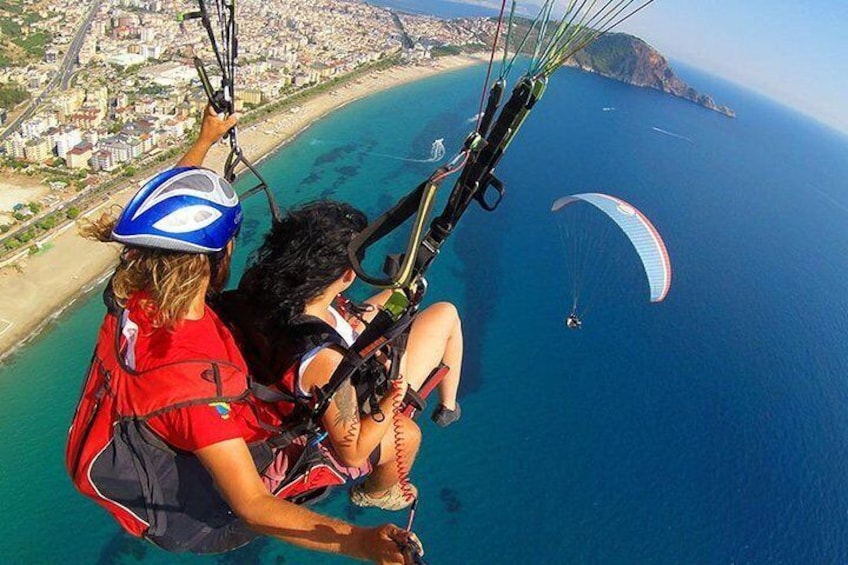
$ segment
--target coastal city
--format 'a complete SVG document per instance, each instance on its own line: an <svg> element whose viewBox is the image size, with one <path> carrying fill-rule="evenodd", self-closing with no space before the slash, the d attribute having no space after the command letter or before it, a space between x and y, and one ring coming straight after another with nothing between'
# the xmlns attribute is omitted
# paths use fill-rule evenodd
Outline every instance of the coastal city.
<svg viewBox="0 0 848 565"><path fill-rule="evenodd" d="M848 71L848 1L639 0L0 0L0 499L4 507L0 565L71 563L103 565L582 564L848 564Z"/></svg>
<svg viewBox="0 0 848 565"><path fill-rule="evenodd" d="M80 3L63 3L47 0L8 0L0 4L0 166L4 179L0 188L0 255L39 251L39 238L100 202L117 181L141 176L148 168L172 158L198 127L198 117L207 100L192 59L197 57L206 62L212 81L216 85L214 58L204 27L191 15L197 4L186 0L96 0ZM484 19L445 20L399 13L357 0L245 0L239 3L240 33L237 111L249 115L347 77L396 65L427 65L438 56L476 50L485 42L492 23ZM295 104L287 112L298 112Z"/></svg>

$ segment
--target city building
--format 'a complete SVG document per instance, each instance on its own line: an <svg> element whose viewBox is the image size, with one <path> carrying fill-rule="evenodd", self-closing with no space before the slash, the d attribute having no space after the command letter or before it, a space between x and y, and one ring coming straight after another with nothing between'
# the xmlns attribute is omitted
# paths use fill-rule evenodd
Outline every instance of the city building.
<svg viewBox="0 0 848 565"><path fill-rule="evenodd" d="M44 162L53 156L51 144L45 136L28 140L24 147L24 159L31 162L36 163Z"/></svg>
<svg viewBox="0 0 848 565"><path fill-rule="evenodd" d="M26 139L18 131L12 134L5 140L4 145L5 152L8 157L18 160L21 160L25 158L25 151Z"/></svg>
<svg viewBox="0 0 848 565"><path fill-rule="evenodd" d="M88 168L93 155L93 146L89 143L84 142L77 145L68 151L66 155L66 163L69 168L74 169L79 169Z"/></svg>

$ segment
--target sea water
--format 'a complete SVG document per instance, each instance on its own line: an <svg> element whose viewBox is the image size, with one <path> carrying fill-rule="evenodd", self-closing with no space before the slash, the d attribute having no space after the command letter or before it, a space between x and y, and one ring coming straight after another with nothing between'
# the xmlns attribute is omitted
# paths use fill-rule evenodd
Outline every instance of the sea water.
<svg viewBox="0 0 848 565"><path fill-rule="evenodd" d="M405 13L420 15L434 15L441 18L488 17L497 16L500 8L483 4L476 4L450 0L428 0L425 8L420 0L368 0L369 4L387 7Z"/></svg>
<svg viewBox="0 0 848 565"><path fill-rule="evenodd" d="M508 187L502 206L493 214L472 206L432 268L428 301L451 300L460 308L466 340L461 422L444 430L423 419L424 443L411 477L422 495L416 525L431 563L819 563L848 561L848 351L843 341L848 327L848 137L733 85L684 67L685 78L739 112L735 121L678 99L571 70L559 71L496 172ZM3 563L154 563L193 562L340 563L339 557L310 554L273 541L261 541L224 557L173 556L123 534L105 512L75 492L63 470L64 439L104 307L94 294L78 303L0 369L0 493ZM476 112L484 70L480 65L376 94L320 121L261 164L284 207L321 197L349 200L373 217L430 173L432 150L440 138L449 157L458 150ZM623 238L612 237L598 259L611 262L581 331L568 331L563 322L571 307L566 254L550 204L561 195L593 191L615 194L643 210L664 236L675 272L668 300L652 306L636 256ZM268 211L258 195L249 201L235 263L237 275L268 225ZM405 523L406 515L353 509L342 490L317 509L362 524Z"/></svg>

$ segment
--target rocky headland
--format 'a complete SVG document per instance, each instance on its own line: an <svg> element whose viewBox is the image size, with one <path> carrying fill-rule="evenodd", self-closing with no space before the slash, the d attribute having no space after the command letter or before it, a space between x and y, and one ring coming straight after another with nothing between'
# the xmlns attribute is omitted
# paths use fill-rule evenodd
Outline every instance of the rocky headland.
<svg viewBox="0 0 848 565"><path fill-rule="evenodd" d="M640 87L656 89L671 95L688 100L706 108L734 118L736 113L731 108L717 103L710 95L704 94L690 86L676 75L665 57L640 38L625 33L610 33L601 37L567 61L566 65Z"/></svg>

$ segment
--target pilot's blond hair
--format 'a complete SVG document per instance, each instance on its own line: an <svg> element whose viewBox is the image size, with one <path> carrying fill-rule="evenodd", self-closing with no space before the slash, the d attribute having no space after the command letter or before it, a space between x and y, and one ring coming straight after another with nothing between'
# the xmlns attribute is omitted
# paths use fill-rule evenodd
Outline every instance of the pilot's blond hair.
<svg viewBox="0 0 848 565"><path fill-rule="evenodd" d="M119 263L111 279L111 286L114 297L121 307L125 307L130 297L139 292L145 292L147 296L139 305L147 311L156 327L173 328L186 317L203 284L211 275L212 270L209 255L188 253L134 246L123 246ZM80 234L87 238L102 242L112 242L111 234L118 220L113 210L94 220L84 219L80 221Z"/></svg>

